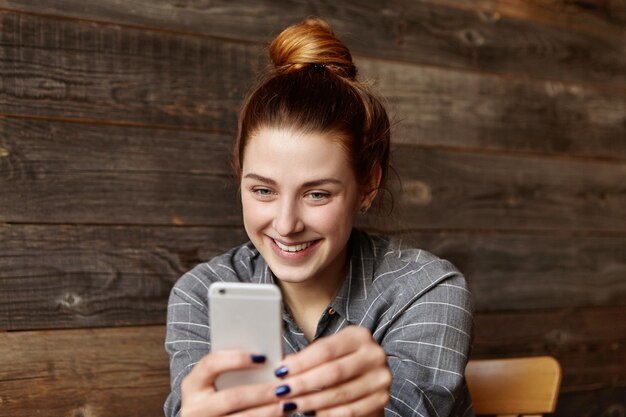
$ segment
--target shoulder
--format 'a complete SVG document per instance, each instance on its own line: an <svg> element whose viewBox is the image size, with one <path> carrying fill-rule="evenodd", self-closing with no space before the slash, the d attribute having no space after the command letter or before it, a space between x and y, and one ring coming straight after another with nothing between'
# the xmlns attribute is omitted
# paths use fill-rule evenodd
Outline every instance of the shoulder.
<svg viewBox="0 0 626 417"><path fill-rule="evenodd" d="M259 254L250 241L247 243L231 249L224 253L215 257L209 261L200 263L190 270L185 273L177 280L172 289L170 300L174 297L179 298L190 299L197 302L203 306L207 306L208 288L214 282L250 282L256 268L259 257Z"/></svg>
<svg viewBox="0 0 626 417"><path fill-rule="evenodd" d="M408 246L402 240L373 235L368 235L375 254L374 261L373 285L399 301L407 301L414 300L428 293L434 293L448 296L441 291L432 291L438 288L460 293L461 298L470 298L470 294L466 280L462 273L449 261L441 258L426 250Z"/></svg>

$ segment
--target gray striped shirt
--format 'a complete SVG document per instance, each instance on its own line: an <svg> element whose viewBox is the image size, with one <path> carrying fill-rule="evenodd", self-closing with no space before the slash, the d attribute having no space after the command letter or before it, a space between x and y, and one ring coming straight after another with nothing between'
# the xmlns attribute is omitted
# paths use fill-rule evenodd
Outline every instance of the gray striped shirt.
<svg viewBox="0 0 626 417"><path fill-rule="evenodd" d="M375 340L385 349L393 376L390 401L385 410L385 416L410 417L474 416L469 395L463 374L470 351L472 335L472 301L464 277L452 264L422 250L400 248L397 242L384 237L369 235L355 229L350 239L351 256L348 274L338 293L320 318L315 338L330 335L349 325L359 325L370 329ZM180 382L201 358L210 351L208 320L208 286L216 281L271 283L274 278L267 265L253 245L249 242L205 263L200 264L179 279L170 293L165 347L170 357L171 392L164 407L166 417L174 417L180 413ZM309 344L287 310L284 314L284 350L286 354L301 350Z"/></svg>

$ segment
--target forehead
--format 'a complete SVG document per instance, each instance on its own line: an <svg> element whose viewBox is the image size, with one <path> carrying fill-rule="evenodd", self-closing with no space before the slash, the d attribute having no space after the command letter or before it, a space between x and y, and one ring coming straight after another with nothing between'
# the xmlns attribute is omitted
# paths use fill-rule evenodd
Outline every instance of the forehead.
<svg viewBox="0 0 626 417"><path fill-rule="evenodd" d="M353 175L348 156L340 141L336 135L317 133L302 132L290 129L270 128L262 128L250 137L244 151L243 166L243 175L253 173L274 179L293 178L309 180L319 177L338 177L345 178Z"/></svg>

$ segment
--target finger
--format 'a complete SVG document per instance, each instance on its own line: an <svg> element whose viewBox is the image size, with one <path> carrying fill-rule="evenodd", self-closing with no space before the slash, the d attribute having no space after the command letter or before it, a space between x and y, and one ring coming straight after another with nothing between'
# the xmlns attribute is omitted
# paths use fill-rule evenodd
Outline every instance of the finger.
<svg viewBox="0 0 626 417"><path fill-rule="evenodd" d="M318 417L334 417L357 416L366 416L373 415L373 413L382 411L389 401L389 393L384 391L381 391L369 396L361 398L353 402L326 409L316 410L315 415Z"/></svg>
<svg viewBox="0 0 626 417"><path fill-rule="evenodd" d="M216 378L223 372L258 367L264 365L253 362L252 355L242 351L231 351L227 350L212 352L206 355L194 366L192 370L181 383L182 393L191 394L212 386Z"/></svg>
<svg viewBox="0 0 626 417"><path fill-rule="evenodd" d="M382 369L388 373L386 354L379 345L373 343L369 346L364 346L357 351L330 362L325 363L283 380L283 385L289 386L290 396L292 397L309 392L338 385L361 376L372 372L378 369Z"/></svg>
<svg viewBox="0 0 626 417"><path fill-rule="evenodd" d="M381 367L360 377L343 384L324 389L324 390L293 398L287 400L294 402L299 410L328 410L332 408L336 408L351 404L368 397L378 397L382 395L388 395L391 382L391 374L389 370Z"/></svg>
<svg viewBox="0 0 626 417"><path fill-rule="evenodd" d="M282 410L282 404L277 403L254 408L232 414L228 414L229 417L275 417L284 415L284 412Z"/></svg>
<svg viewBox="0 0 626 417"><path fill-rule="evenodd" d="M322 338L301 351L286 357L279 368L282 372L278 372L279 376L291 375L295 375L324 363L332 361L338 358L349 354L355 351L365 344L373 342L371 334L367 329L357 326L349 326L335 335Z"/></svg>
<svg viewBox="0 0 626 417"><path fill-rule="evenodd" d="M278 416L282 415L282 410L273 390L275 383L269 381L268 383L243 385L222 390L207 396L205 405L211 407L213 415L230 415L233 413L244 413L241 415L260 416Z"/></svg>

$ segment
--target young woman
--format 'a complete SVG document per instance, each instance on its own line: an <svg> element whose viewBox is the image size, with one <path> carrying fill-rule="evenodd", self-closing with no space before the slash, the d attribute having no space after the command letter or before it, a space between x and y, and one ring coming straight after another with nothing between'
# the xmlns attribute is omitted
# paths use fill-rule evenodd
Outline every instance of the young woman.
<svg viewBox="0 0 626 417"><path fill-rule="evenodd" d="M390 134L387 113L379 100L356 77L356 69L347 48L332 33L325 21L310 19L285 29L269 46L274 66L243 103L233 161L239 177L244 226L251 241L189 271L174 285L169 301L166 349L170 355L172 391L165 404L166 416L280 416L288 414L311 416L464 416L473 414L463 375L471 344L472 303L464 278L451 264L424 251L399 247L392 240L353 229L355 218L369 209L387 177ZM247 385L216 391L213 384L217 376L226 371L259 366L255 352L210 352L207 288L214 281L274 283L280 287L284 302L284 361L276 372L280 382Z"/></svg>

